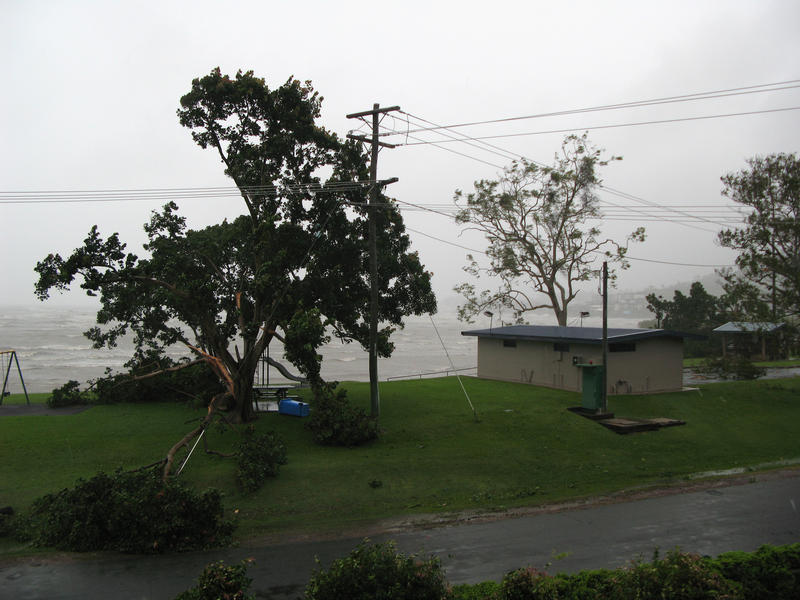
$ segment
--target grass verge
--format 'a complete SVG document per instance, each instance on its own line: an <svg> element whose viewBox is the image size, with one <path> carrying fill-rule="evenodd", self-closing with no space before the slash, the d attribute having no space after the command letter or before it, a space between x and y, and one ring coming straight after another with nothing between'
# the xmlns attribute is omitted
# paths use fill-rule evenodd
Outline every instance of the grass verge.
<svg viewBox="0 0 800 600"><path fill-rule="evenodd" d="M754 361L753 363L755 366L767 368L779 368L800 367L800 359L792 358L792 359L768 361ZM696 368L704 366L707 359L703 358L683 358L683 367L688 368Z"/></svg>
<svg viewBox="0 0 800 600"><path fill-rule="evenodd" d="M386 518L474 510L489 511L556 502L683 480L694 473L748 466L800 457L800 378L703 385L699 391L649 396L610 397L609 406L618 416L641 417L665 416L685 420L688 425L622 437L564 409L580 403L578 394L518 384L461 378L479 415L476 422L455 377L381 383L381 439L361 448L327 448L314 445L302 419L264 413L255 424L257 431L277 431L287 442L289 463L258 492L246 496L235 489L233 460L201 453L202 443L181 476L200 489L214 486L224 491L227 508L239 510L239 539L270 534L344 531ZM176 404L100 405L73 416L0 416L0 505L23 509L35 498L70 485L101 470L130 469L159 460L204 412ZM210 448L229 452L239 439L236 432L213 429L208 435ZM368 383L343 383L356 405L368 406ZM42 402L46 394L33 397Z"/></svg>

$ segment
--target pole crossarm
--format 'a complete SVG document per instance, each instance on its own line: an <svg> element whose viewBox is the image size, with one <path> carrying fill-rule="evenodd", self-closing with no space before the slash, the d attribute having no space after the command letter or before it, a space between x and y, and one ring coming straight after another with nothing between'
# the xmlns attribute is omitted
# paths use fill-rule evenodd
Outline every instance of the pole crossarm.
<svg viewBox="0 0 800 600"><path fill-rule="evenodd" d="M396 106L388 107L381 108L377 106L371 110L363 111L346 115L346 118L352 119L353 118L360 118L365 116L391 112L400 110L400 106Z"/></svg>
<svg viewBox="0 0 800 600"><path fill-rule="evenodd" d="M372 139L367 137L367 136L351 134L347 134L346 137L350 139L367 143L373 143ZM378 141L377 143L379 146L388 148L392 149L397 147L397 145Z"/></svg>

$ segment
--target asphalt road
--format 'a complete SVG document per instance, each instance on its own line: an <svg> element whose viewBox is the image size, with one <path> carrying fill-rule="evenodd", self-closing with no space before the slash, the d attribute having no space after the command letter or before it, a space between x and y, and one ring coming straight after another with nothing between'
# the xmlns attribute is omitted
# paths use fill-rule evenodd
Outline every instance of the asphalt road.
<svg viewBox="0 0 800 600"><path fill-rule="evenodd" d="M800 470L780 476L759 477L757 481L690 492L661 495L633 501L611 503L503 519L372 536L375 541L394 539L403 551L439 555L451 583L473 583L491 579L499 581L506 572L529 564L553 572L572 572L584 569L621 566L638 557L649 559L656 548L663 552L676 547L701 554L715 555L732 550L754 550L763 543L780 544L800 542ZM99 560L92 558L27 559L0 563L0 598L17 599L168 599L193 585L206 563L222 559L230 563L251 557L256 560L247 572L254 580L251 590L259 598L281 599L300 598L318 557L322 565L348 553L361 540L352 538L323 541L305 541L267 546L150 557L116 555Z"/></svg>

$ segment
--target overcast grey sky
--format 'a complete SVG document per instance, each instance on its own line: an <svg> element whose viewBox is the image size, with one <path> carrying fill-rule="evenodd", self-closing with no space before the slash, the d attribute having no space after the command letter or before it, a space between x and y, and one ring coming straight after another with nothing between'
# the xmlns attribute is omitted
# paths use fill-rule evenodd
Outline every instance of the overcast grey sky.
<svg viewBox="0 0 800 600"><path fill-rule="evenodd" d="M628 2L506 2L352 2L70 1L2 0L0 43L4 68L0 98L0 191L181 188L231 185L215 155L196 146L175 117L179 98L190 89L191 80L218 66L227 73L250 69L276 87L290 76L310 80L324 96L323 124L342 136L356 124L344 115L380 105L398 105L409 114L443 124L496 119L800 79L800 4L795 0ZM696 216L701 206L729 204L720 197L720 175L741 169L751 155L798 151L800 110L746 116L589 130L590 140L625 159L602 172L605 184L656 205L676 206ZM162 202L141 201L124 203L0 204L1 304L33 303L34 264L50 252L69 253L95 222L106 235L116 231L135 249L143 239L141 226ZM468 190L476 179L496 177L508 159L465 144L446 145L472 159L430 145L401 147L381 152L380 178L399 177L389 191L401 201L433 205L449 204L456 189ZM800 107L800 90L796 89L617 111L518 121L459 130L474 136L589 128L617 124ZM675 223L676 213L661 221L643 220L651 205L602 192L602 202L625 206L627 220L605 219L603 231L621 238L640 224L648 227L649 239L629 252L638 259L706 265L730 264L735 255L715 244L717 217L687 225ZM462 236L448 217L410 211L404 213L413 240L442 295L464 277L465 251L424 234L480 250L485 243L473 235ZM693 279L713 271L713 267L688 267L635 260L619 286L629 289ZM564 134L554 133L488 140L511 154L549 163ZM242 201L230 197L179 202L192 227L201 227L242 212ZM78 289L57 303L79 302ZM406 121L384 124L407 128Z"/></svg>

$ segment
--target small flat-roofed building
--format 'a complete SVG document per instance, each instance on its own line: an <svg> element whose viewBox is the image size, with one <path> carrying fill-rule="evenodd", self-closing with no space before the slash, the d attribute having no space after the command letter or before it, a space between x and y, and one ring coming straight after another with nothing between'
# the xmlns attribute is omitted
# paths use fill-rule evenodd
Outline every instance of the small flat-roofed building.
<svg viewBox="0 0 800 600"><path fill-rule="evenodd" d="M589 327L541 326L524 325L465 331L461 335L478 337L478 377L526 383L573 391L582 391L582 364L602 364L602 328ZM609 394L654 393L682 390L683 385L683 338L702 339L703 336L660 329L630 329L608 328L608 390Z"/></svg>

